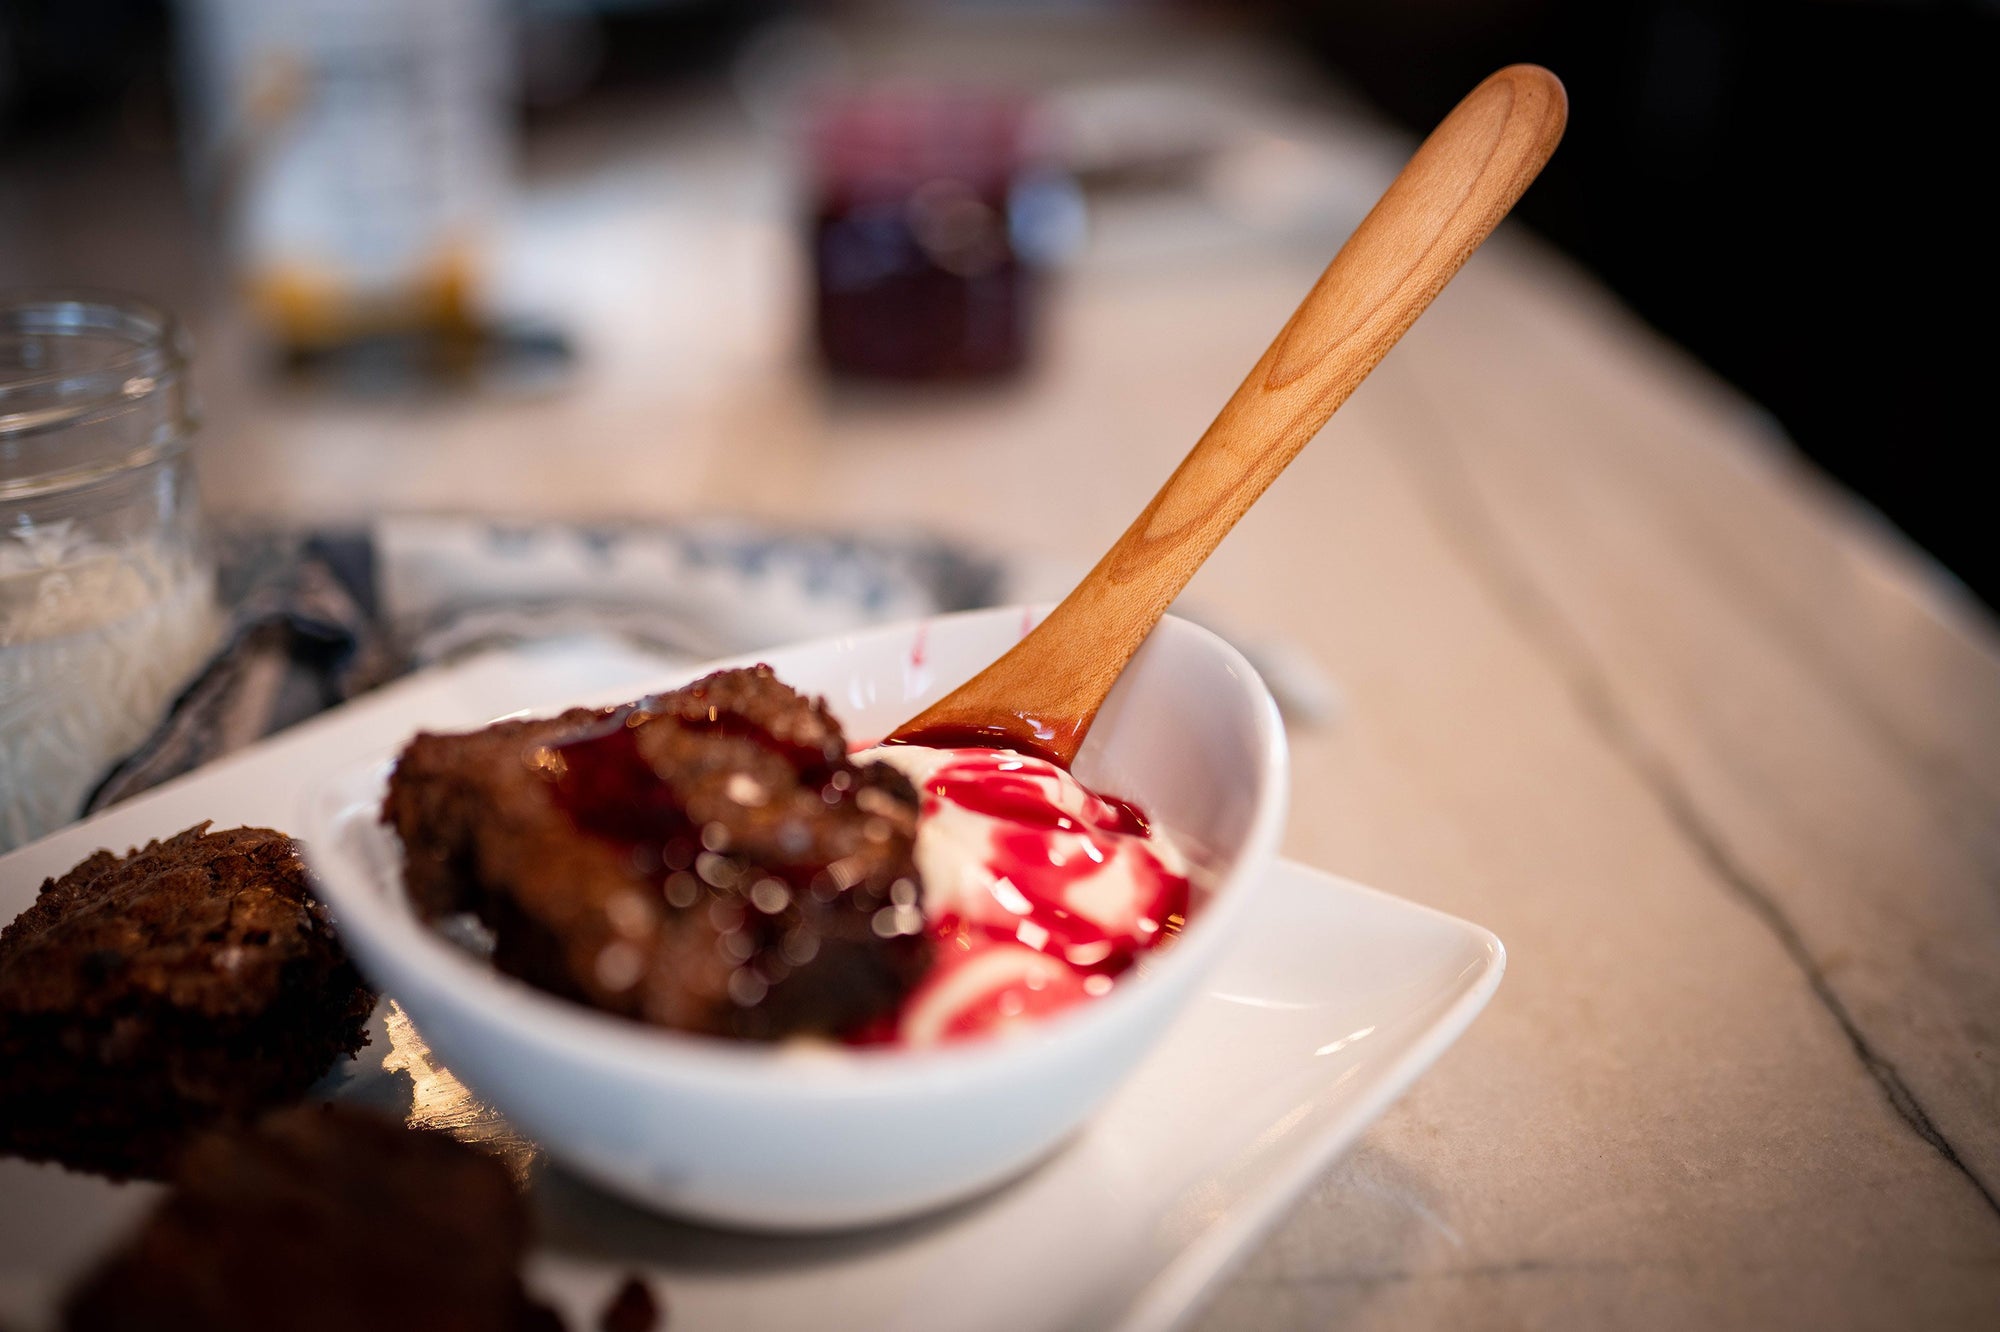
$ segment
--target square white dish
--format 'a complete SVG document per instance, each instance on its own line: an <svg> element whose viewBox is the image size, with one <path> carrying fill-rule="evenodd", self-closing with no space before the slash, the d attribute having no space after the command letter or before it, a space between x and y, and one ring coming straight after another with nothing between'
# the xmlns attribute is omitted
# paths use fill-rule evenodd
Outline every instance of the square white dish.
<svg viewBox="0 0 2000 1332"><path fill-rule="evenodd" d="M649 1271L667 1302L670 1327L1161 1328L1179 1324L1305 1186L1463 1030L1497 986L1505 957L1497 939L1478 927L1282 861L1266 880L1258 910L1156 1049L1078 1136L1026 1176L968 1204L892 1227L810 1239L744 1236L666 1222L614 1202L539 1162L529 1164L545 1236L532 1280L581 1327L626 1270ZM616 701L656 687L673 669L633 650L598 641L492 655L411 679L0 860L0 918L12 919L41 883L101 846L123 848L198 822L292 824L304 790L327 771L419 728L475 725L531 699ZM150 1186L123 1186L0 1159L0 1321L32 1328L46 1323L55 1291L153 1196ZM328 1093L382 1102L412 1079L409 1050L387 1040L378 1015L374 1042ZM424 1117L450 1117L449 1092L429 1077Z"/></svg>

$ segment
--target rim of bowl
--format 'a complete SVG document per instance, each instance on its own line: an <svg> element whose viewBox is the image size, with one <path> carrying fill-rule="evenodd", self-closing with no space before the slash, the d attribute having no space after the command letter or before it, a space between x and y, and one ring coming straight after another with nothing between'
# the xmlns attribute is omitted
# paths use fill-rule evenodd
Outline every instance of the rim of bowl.
<svg viewBox="0 0 2000 1332"><path fill-rule="evenodd" d="M1290 799L1288 747L1282 720L1261 676L1232 644L1191 620L1164 618L1224 659L1251 691L1258 752L1257 779L1263 792L1229 872L1218 877L1207 907L1152 964L1089 1003L1071 1006L997 1037L912 1049L903 1047L795 1046L745 1041L651 1026L553 995L476 959L419 920L401 891L388 892L348 848L317 850L320 836L349 828L355 788L365 779L376 792L394 757L379 754L346 767L319 784L307 799L312 832L305 841L306 856L334 909L336 926L347 925L404 958L444 970L421 978L419 984L476 986L489 1015L512 1027L533 1029L535 1042L564 1045L572 1055L625 1065L638 1077L637 1063L670 1057L675 1077L742 1087L763 1079L783 1079L787 1093L834 1097L877 1094L890 1081L906 1084L956 1079L1029 1056L1147 1001L1174 974L1197 966L1227 938L1226 926L1254 900L1243 881L1272 860ZM1012 605L908 620L734 656L691 668L685 679L782 653L910 633L916 626L1013 616L1036 606ZM352 893L343 877L351 870L366 885ZM384 995L397 999L394 985L383 984Z"/></svg>

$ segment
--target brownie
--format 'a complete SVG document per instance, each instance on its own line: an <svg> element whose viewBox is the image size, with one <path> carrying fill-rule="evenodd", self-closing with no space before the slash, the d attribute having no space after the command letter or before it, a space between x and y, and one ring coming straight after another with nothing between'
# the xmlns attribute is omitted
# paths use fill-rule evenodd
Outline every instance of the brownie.
<svg viewBox="0 0 2000 1332"><path fill-rule="evenodd" d="M171 1190L130 1239L81 1280L64 1303L64 1325L72 1332L259 1332L373 1332L392 1327L422 1327L428 1332L541 1332L563 1326L553 1313L527 1296L518 1273L532 1235L527 1211L500 1163L442 1133L408 1128L359 1110L317 1103L275 1112L253 1130L206 1135L184 1155Z"/></svg>
<svg viewBox="0 0 2000 1332"><path fill-rule="evenodd" d="M244 827L210 834L205 823L122 856L99 850L62 877L44 883L36 901L0 934L0 1150L120 1176L164 1174L192 1133L218 1123L243 1122L299 1096L339 1059L366 1043L363 1027L375 1001L339 944L323 906L310 897L306 872L293 841L274 830Z"/></svg>
<svg viewBox="0 0 2000 1332"><path fill-rule="evenodd" d="M659 1300L643 1277L629 1273L600 1313L597 1322L598 1332L652 1332L661 1325L661 1308Z"/></svg>
<svg viewBox="0 0 2000 1332"><path fill-rule="evenodd" d="M467 735L420 735L405 748L391 780L382 815L403 840L407 891L420 911L433 918L469 909L491 927L497 966L533 984L604 1010L675 1029L752 1039L798 1035L849 1036L888 1019L929 963L912 848L919 802L907 779L886 765L855 765L824 703L803 698L760 666L717 673L686 687L613 710L576 710L545 720L503 722Z"/></svg>

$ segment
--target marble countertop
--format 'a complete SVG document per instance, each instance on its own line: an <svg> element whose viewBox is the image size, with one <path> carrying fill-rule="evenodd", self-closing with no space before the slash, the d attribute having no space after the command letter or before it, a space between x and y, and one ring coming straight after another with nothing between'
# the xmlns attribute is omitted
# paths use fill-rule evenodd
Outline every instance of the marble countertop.
<svg viewBox="0 0 2000 1332"><path fill-rule="evenodd" d="M1899 536L1802 462L1769 421L1528 235L1503 230L1229 538L1187 597L1233 635L1286 643L1339 685L1336 715L1294 731L1295 798L1285 854L1488 925L1511 950L1506 984L1470 1032L1268 1238L1200 1319L1199 1327L1993 1327L2000 1318L2000 644L1991 621ZM221 315L197 322L211 381L204 482L217 509L350 518L381 503L527 514L681 514L715 507L830 526L886 520L1035 552L1056 586L1107 545L1205 425L1399 160L1402 142L1331 104L1257 99L1251 78L1228 86L1259 124L1234 168L1253 185L1172 210L1113 202L1051 303L1039 367L1018 386L957 396L828 389L802 362L781 174L722 116L543 145L510 231L522 287L586 334L576 383L546 397L452 406L299 402L237 377L241 334ZM58 279L87 241L43 232L39 212L7 264Z"/></svg>

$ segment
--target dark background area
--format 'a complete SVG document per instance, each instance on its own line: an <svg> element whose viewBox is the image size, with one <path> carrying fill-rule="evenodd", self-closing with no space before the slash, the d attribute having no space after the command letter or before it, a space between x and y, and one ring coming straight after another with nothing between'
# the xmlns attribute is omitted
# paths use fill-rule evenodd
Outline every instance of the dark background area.
<svg viewBox="0 0 2000 1332"><path fill-rule="evenodd" d="M1804 451L1952 569L1989 606L2000 605L2000 573L1976 448L1994 434L1983 403L1995 343L1986 314L1996 291L1992 215L1978 206L2000 159L2000 4L1911 0L1598 0L1271 0L1267 3L1162 6L1198 21L1251 24L1296 45L1413 129L1427 129L1481 76L1510 61L1535 60L1559 72L1571 92L1571 127L1556 160L1520 208L1528 222L1599 275L1643 316L1770 410ZM29 151L45 162L111 134L170 134L173 8L160 0L9 0L0 7L0 158ZM595 82L667 79L713 70L756 22L805 6L717 1L655 7L620 5L606 12Z"/></svg>
<svg viewBox="0 0 2000 1332"><path fill-rule="evenodd" d="M1557 157L1518 210L1533 226L1595 271L1641 314L1771 411L1808 455L1875 506L1964 580L1991 607L2000 605L2000 573L1979 449L1995 435L1985 400L1993 376L1994 214L1984 202L2000 164L2000 6L1874 0L1409 0L1398 4L1285 6L1278 21L1391 114L1417 128L1436 122L1477 78L1508 61L1533 60L1559 72L1571 95L1571 124Z"/></svg>

